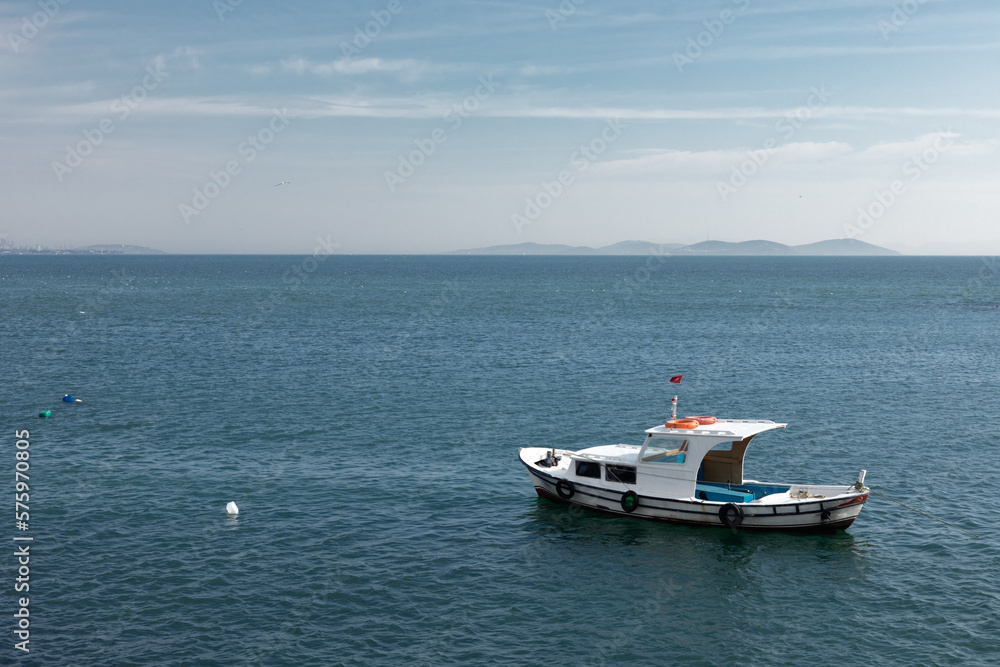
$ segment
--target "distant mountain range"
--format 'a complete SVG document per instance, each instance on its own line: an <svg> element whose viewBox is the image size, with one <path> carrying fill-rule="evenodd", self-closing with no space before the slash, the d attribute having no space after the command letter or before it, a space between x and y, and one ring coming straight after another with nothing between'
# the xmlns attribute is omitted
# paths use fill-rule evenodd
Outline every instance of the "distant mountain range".
<svg viewBox="0 0 1000 667"><path fill-rule="evenodd" d="M644 241L625 241L597 248L559 244L520 243L454 251L446 254L453 255L519 255L532 256L631 255L644 256L652 254L722 256L882 256L901 255L898 252L854 239L837 239L796 246L790 246L766 240L758 240L735 243L719 241L707 241L689 245L674 243L657 244ZM141 255L166 254L162 251L140 246L120 244L108 245L96 245L67 249L54 249L41 246L29 247L18 247L0 241L0 255L11 254L86 254Z"/></svg>
<svg viewBox="0 0 1000 667"><path fill-rule="evenodd" d="M626 241L598 248L552 244L525 243L455 251L447 254L476 255L642 255L655 254L688 255L789 256L888 256L901 254L895 251L854 239L836 239L796 246L790 246L766 240L758 240L735 243L719 241L707 241L689 245L673 243L658 244L642 241Z"/></svg>

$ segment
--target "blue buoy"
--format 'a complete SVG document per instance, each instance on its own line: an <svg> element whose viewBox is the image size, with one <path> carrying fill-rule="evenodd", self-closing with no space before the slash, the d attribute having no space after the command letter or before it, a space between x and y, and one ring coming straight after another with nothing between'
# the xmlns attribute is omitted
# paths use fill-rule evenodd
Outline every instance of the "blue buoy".
<svg viewBox="0 0 1000 667"><path fill-rule="evenodd" d="M74 400L72 396L68 394L61 399L65 402L70 403L74 402Z"/></svg>

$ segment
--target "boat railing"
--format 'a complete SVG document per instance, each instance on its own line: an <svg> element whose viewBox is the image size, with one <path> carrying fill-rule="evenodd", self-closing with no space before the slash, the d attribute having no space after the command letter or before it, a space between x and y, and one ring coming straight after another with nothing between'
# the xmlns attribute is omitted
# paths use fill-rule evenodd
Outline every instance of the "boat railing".
<svg viewBox="0 0 1000 667"><path fill-rule="evenodd" d="M623 462L623 458L616 456L611 456L590 454L586 454L578 452L574 452L570 454L570 458L577 459L577 458L582 459L591 460L597 462L616 462L620 463Z"/></svg>

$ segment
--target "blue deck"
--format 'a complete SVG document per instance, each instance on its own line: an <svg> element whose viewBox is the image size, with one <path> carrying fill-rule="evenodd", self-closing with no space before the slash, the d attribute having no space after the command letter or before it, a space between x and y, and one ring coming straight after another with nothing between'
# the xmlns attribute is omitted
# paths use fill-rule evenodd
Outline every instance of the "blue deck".
<svg viewBox="0 0 1000 667"><path fill-rule="evenodd" d="M747 503L767 495L787 491L790 487L786 485L772 484L744 484L733 487L727 484L698 481L695 488L695 497L705 500L719 502L728 502Z"/></svg>

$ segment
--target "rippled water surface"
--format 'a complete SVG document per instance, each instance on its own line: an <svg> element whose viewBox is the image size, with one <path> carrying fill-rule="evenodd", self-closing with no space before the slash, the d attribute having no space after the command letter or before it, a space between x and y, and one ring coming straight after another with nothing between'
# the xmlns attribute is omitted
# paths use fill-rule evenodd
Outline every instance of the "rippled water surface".
<svg viewBox="0 0 1000 667"><path fill-rule="evenodd" d="M6 257L0 258L0 390L9 504L13 505L14 430L31 431L31 654L13 650L15 558L4 557L0 664L395 664L992 665L1000 662L1000 551L997 541L1000 271L992 259L965 258L321 257ZM515 454L520 446L578 447L641 440L642 430L663 420L675 389L684 413L788 421L788 430L762 435L748 452L747 476L764 480L847 484L865 467L872 488L981 535L978 539L875 496L848 532L808 536L684 528L569 510L537 498ZM84 400L76 407L59 402L65 392ZM242 510L234 519L223 510L232 499ZM12 517L0 535L16 535ZM682 387L666 383L683 372Z"/></svg>

